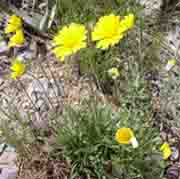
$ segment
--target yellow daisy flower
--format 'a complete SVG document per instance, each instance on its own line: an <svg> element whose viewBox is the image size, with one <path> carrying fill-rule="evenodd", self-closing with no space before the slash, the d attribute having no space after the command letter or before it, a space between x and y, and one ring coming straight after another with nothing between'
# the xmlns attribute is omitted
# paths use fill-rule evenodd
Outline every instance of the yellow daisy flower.
<svg viewBox="0 0 180 179"><path fill-rule="evenodd" d="M24 65L17 57L13 62L10 68L12 70L11 77L12 79L16 79L24 74L26 66L25 67L25 63Z"/></svg>
<svg viewBox="0 0 180 179"><path fill-rule="evenodd" d="M114 67L108 70L109 77L110 75L114 80L118 77L119 77L120 74L118 69Z"/></svg>
<svg viewBox="0 0 180 179"><path fill-rule="evenodd" d="M134 15L130 13L129 15L125 16L123 20L122 20L120 24L122 32L124 32L132 28L133 28L133 27L135 23L135 19Z"/></svg>
<svg viewBox="0 0 180 179"><path fill-rule="evenodd" d="M168 143L166 142L161 146L160 151L164 152L163 153L163 157L165 160L169 158L172 153L172 151Z"/></svg>
<svg viewBox="0 0 180 179"><path fill-rule="evenodd" d="M22 45L25 41L24 34L22 29L18 29L14 35L10 38L8 45L9 47L13 47L18 45Z"/></svg>
<svg viewBox="0 0 180 179"><path fill-rule="evenodd" d="M123 37L123 36L120 24L121 24L120 17L113 14L109 14L111 15L101 17L97 23L96 24L92 33L92 41L98 41L96 46L97 48L106 49L110 46L113 46L119 42Z"/></svg>
<svg viewBox="0 0 180 179"><path fill-rule="evenodd" d="M9 18L7 26L5 28L5 32L6 34L14 32L16 32L16 30L20 29L22 26L22 22L21 18L20 18L15 15L11 15L13 16L9 16L11 17Z"/></svg>
<svg viewBox="0 0 180 179"><path fill-rule="evenodd" d="M85 48L87 45L85 40L87 39L86 32L87 34L87 31L84 25L72 23L68 26L64 26L57 34L54 38L53 41L53 45L55 45L55 47L53 50L53 51L57 58L60 58L61 62L62 60L63 62L65 57L75 53L81 49L81 48Z"/></svg>
<svg viewBox="0 0 180 179"><path fill-rule="evenodd" d="M119 128L116 133L115 136L116 141L121 144L132 144L133 148L137 148L138 147L138 143L135 137L133 131L129 128L125 128L125 127L123 128Z"/></svg>

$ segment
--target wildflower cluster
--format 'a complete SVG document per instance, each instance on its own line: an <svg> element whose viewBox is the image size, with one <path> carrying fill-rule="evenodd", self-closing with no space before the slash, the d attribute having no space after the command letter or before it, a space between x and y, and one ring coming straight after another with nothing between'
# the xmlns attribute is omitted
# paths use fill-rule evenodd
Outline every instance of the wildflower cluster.
<svg viewBox="0 0 180 179"><path fill-rule="evenodd" d="M130 14L121 19L122 17L112 14L105 16L101 17L96 24L91 34L91 40L97 42L96 47L104 50L111 46L113 46L119 42L125 35L127 31L133 28L135 19L134 15ZM54 38L53 41L54 48L53 51L57 58L61 58L59 59L64 62L64 58L77 52L81 49L87 47L87 34L88 32L85 26L81 24L72 23L63 27L57 34ZM5 33L7 34L11 33L15 33L10 39L8 46L11 47L18 45L24 44L24 36L22 26L22 21L18 16L12 15L9 19L8 23L5 29ZM135 136L133 131L129 128L124 127L118 129L115 135L115 139L118 143L123 144L132 144L133 148L137 148L139 144ZM16 58L12 63L10 69L12 70L11 77L12 79L16 79L23 75L25 71L26 67L22 62L20 58ZM170 147L169 147L168 143L164 143L160 149L163 153L163 158L166 159L170 156L172 152ZM120 74L117 68L114 67L108 70L108 74L115 80ZM174 65L174 60L169 61L169 65Z"/></svg>
<svg viewBox="0 0 180 179"><path fill-rule="evenodd" d="M72 176L78 176L82 173L86 173L86 169L90 167L90 175L93 179L98 177L108 179L107 175L106 166L107 162L111 162L112 171L122 171L119 173L108 173L114 178L121 178L122 175L129 179L141 174L142 178L157 178L152 176L160 176L160 173L163 172L162 166L166 163L163 159L168 159L172 152L170 146L166 142L158 151L158 147L161 145L161 141L158 135L159 130L144 125L144 119L146 115L141 109L141 115L139 115L133 111L126 110L126 107L121 107L120 111L112 112L111 106L103 105L90 106L95 104L93 103L86 107L86 103L79 107L67 108L63 115L63 121L58 130L57 141L63 148L63 156L72 161L72 168L73 166ZM159 161L154 161L152 157L157 156L162 159ZM133 123L137 123L133 126L132 128ZM153 165L153 168L148 166ZM162 151L162 154L159 152Z"/></svg>
<svg viewBox="0 0 180 179"><path fill-rule="evenodd" d="M9 17L8 21L4 30L4 33L12 35L9 40L7 49L8 48L11 47L15 47L23 45L25 41L23 29L22 20L21 18L15 15L13 15ZM21 61L23 61L23 57L22 56L18 56L13 60L10 68L11 72L10 76L12 79L16 79L20 77L24 74L26 67L26 65ZM0 45L5 47L6 43L5 41L1 41L4 42ZM24 55L26 53L25 51Z"/></svg>
<svg viewBox="0 0 180 179"><path fill-rule="evenodd" d="M133 14L128 14L130 15L123 17L125 18L121 20L120 16L117 16L113 14L109 14L111 15L104 16L99 19L91 33L91 39L92 41L96 41L97 43L96 47L104 50L111 46L113 46L119 42L124 36L126 32L134 26L134 23L135 19ZM54 54L63 62L65 57L75 53L81 49L86 47L87 45L87 31L85 26L81 24L79 24L71 23L70 25L66 26L63 27L55 36L53 40L53 45L55 46L53 50Z"/></svg>
<svg viewBox="0 0 180 179"><path fill-rule="evenodd" d="M9 41L8 46L10 47L19 46L17 45L22 45L24 42L25 41L24 36L22 25L22 21L21 18L20 18L15 15L11 15L9 19L5 29L5 34L8 34L13 33L13 34Z"/></svg>
<svg viewBox="0 0 180 179"><path fill-rule="evenodd" d="M123 156L125 152L128 155L132 155L130 161L139 158L131 152L135 150L140 153L144 146L148 145L148 149L152 152L154 148L140 139L140 134L135 132L142 129L141 124L138 130L126 126L133 126L123 123L117 127L116 125L118 122L119 118L115 119L117 121L113 121L116 115L112 113L107 114L107 110L103 109L98 111L96 106L89 106L94 110L90 111L80 111L76 115L76 111L70 112L75 115L69 116L64 120L68 120L73 119L74 121L70 123L68 122L63 123L62 127L59 133L60 142L65 146L63 151L67 150L67 156L73 155L72 161L77 159L81 162L77 163L77 168L83 169L78 164L83 162L79 158L86 156L87 161L94 165L94 161L98 163L100 158L104 158L102 162L112 160L116 157L121 156L127 159ZM125 37L128 31L134 27L135 23L135 16L131 13L124 17L121 17L114 14L110 14L99 18L99 19L90 33L90 38L93 43L95 43L97 49L107 50L107 49L116 45ZM52 41L53 47L53 52L57 58L59 58L62 62L69 56L76 53L82 49L88 47L88 30L84 24L71 23L63 27L54 37ZM23 44L25 40L23 30L21 18L13 15L9 19L5 30L5 34L13 34L9 40L8 47L15 47ZM11 72L10 77L13 79L17 79L25 73L26 69L26 64L24 64L21 58L18 57L13 60L10 68ZM172 152L171 148L166 141L160 148L164 159L166 160L171 156ZM118 68L114 67L109 69L110 70L105 70L112 79L115 80L120 76L120 72ZM165 67L168 72L175 64L177 62L172 58ZM148 153L144 152L146 154L138 155L144 159ZM131 148L121 146L119 145L129 145ZM97 153L95 161L93 158ZM128 115L132 115L130 110ZM75 148L75 152L71 151ZM71 124L71 126L67 125ZM100 163L101 167L102 163Z"/></svg>
<svg viewBox="0 0 180 179"><path fill-rule="evenodd" d="M126 15L121 21L120 17L113 14L102 17L99 20L96 24L91 34L92 41L97 41L96 48L106 49L110 46L113 46L119 42L124 36L126 32L134 26L134 15L130 13L127 17ZM56 56L58 58L62 61L68 56L73 54L77 52L81 49L87 47L87 36L88 32L85 26L81 24L72 23L66 26L61 29L53 39L53 52ZM7 25L5 29L5 34L14 33L14 35L10 38L8 46L13 47L18 45L22 45L25 41L22 27L22 22L21 18L17 17L16 15L12 15L9 19ZM115 68L111 68L108 72L111 77L115 80L119 75L119 71ZM17 59L16 62L16 68L10 67L14 71L18 70L23 67L24 68L23 64L20 65L20 62L17 63ZM12 78L15 79L23 74L18 72L15 73L13 72ZM22 70L24 73L24 69Z"/></svg>

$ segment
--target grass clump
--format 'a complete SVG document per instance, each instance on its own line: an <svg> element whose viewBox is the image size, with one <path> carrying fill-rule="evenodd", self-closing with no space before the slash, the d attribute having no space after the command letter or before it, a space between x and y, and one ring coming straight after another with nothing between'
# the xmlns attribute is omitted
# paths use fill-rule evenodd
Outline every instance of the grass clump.
<svg viewBox="0 0 180 179"><path fill-rule="evenodd" d="M71 161L72 167L70 178L75 178L79 176L83 176L89 178L130 178L137 177L141 179L149 178L161 178L163 174L163 160L161 160L161 156L158 148L160 144L159 131L150 127L147 117L144 111L136 111L130 110L124 107L115 112L113 112L110 106L98 104L95 108L94 103L87 103L79 108L69 108L64 112L62 124L58 131L57 144L62 150L63 155L66 159ZM139 143L139 147L134 149L131 145L118 144L115 140L115 134L118 128L122 128L123 127L128 127L132 129Z"/></svg>
<svg viewBox="0 0 180 179"><path fill-rule="evenodd" d="M159 136L159 130L152 127L152 110L150 94L149 94L146 82L143 78L143 74L136 63L130 65L129 68L130 72L126 76L129 80L125 82L124 90L120 93L118 102L120 106L116 111L110 105L98 103L96 100L86 101L81 105L77 107L68 107L65 111L62 117L63 119L58 130L57 141L56 147L62 149L62 155L68 160L69 160L72 166L71 174L70 178L75 178L79 176L83 176L87 178L99 178L116 179L114 178L127 179L138 178L140 179L163 178L165 164L159 151L161 140ZM115 135L117 130L124 127L129 128L133 131L136 138L139 144L138 148L134 148L130 145L120 144L115 140Z"/></svg>
<svg viewBox="0 0 180 179"><path fill-rule="evenodd" d="M71 168L70 179L81 177L92 179L94 178L113 179L117 178L124 179L131 179L135 178L142 179L159 179L163 178L165 163L162 159L159 149L161 141L159 135L159 131L152 127L151 119L153 115L151 103L151 99L144 76L144 73L148 70L154 69L155 63L159 62L158 56L160 41L159 37L148 36L144 28L145 19L139 15L140 6L132 0L97 1L93 0L89 0L85 1L81 0L74 1L70 0L56 1L57 14L60 18L62 27L52 40L52 51L57 58L63 63L73 59L79 66L80 75L90 74L96 83L98 89L102 94L104 98L112 97L113 107L107 104L100 104L96 99L80 102L79 106L63 108L61 112L57 113L49 96L45 93L48 102L52 109L47 107L47 115L41 116L40 109L38 109L24 87L24 91L33 108L39 114L37 115L26 112L29 118L25 119L15 112L10 113L2 110L3 114L13 122L19 126L22 133L19 138L16 130L11 131L6 120L1 130L9 143L16 145L22 143L21 147L28 154L28 147L41 142L45 144L48 137L56 137L55 145L50 144L52 147L51 151L46 152L48 159L57 160L61 162L62 158L70 162ZM133 134L139 145L135 148L129 144L132 144L131 137L126 144L116 141L115 136L118 130L123 128L131 129ZM18 73L11 77L21 84L20 78L26 71L24 65L22 70L16 64L16 68L11 67L12 71ZM36 116L41 122L41 118L47 122L47 130L41 130L32 125ZM48 66L49 70L54 81L54 76L51 72L51 70ZM92 99L97 94L91 94ZM10 133L15 139L10 139ZM47 77L46 72L42 75ZM151 44L147 48L148 42ZM31 135L26 135L26 132Z"/></svg>

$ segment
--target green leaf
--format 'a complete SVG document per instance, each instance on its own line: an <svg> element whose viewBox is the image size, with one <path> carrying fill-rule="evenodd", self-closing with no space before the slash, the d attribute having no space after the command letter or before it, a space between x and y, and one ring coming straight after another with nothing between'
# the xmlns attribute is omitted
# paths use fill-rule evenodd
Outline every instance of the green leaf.
<svg viewBox="0 0 180 179"><path fill-rule="evenodd" d="M54 20L56 13L57 7L57 3L54 5L53 6L49 17L48 26L48 30L50 28Z"/></svg>

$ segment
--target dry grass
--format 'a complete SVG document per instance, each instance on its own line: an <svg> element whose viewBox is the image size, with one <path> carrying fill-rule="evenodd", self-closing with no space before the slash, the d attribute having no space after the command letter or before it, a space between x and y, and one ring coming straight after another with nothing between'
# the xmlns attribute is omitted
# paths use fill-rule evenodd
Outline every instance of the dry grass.
<svg viewBox="0 0 180 179"><path fill-rule="evenodd" d="M17 179L66 179L70 171L70 167L67 162L63 160L59 160L50 158L49 154L43 149L43 145L39 145L37 146L31 146L31 153L27 154L29 155L23 156L20 155L18 159L18 166L19 170Z"/></svg>

